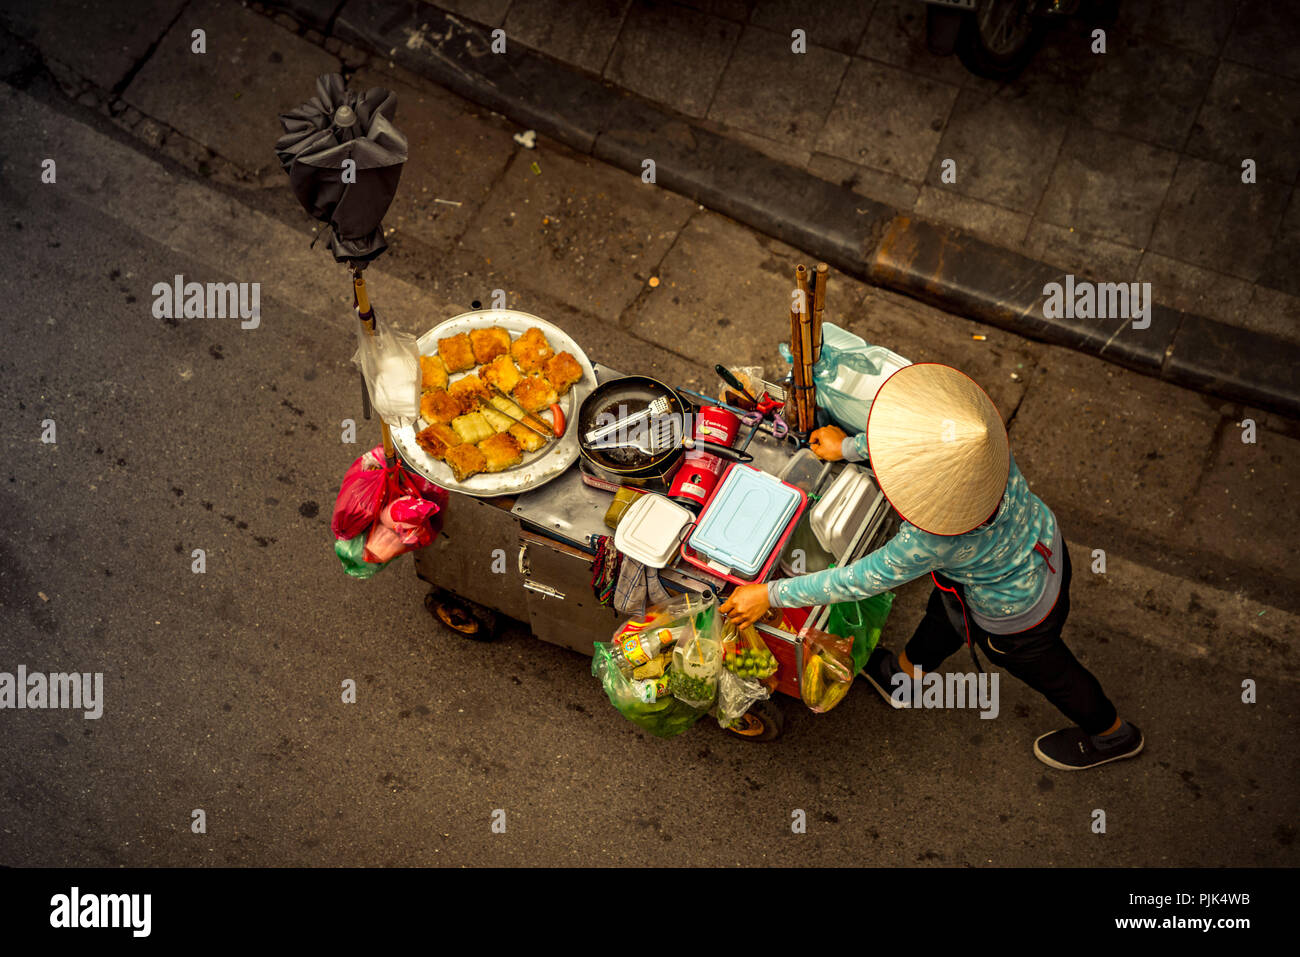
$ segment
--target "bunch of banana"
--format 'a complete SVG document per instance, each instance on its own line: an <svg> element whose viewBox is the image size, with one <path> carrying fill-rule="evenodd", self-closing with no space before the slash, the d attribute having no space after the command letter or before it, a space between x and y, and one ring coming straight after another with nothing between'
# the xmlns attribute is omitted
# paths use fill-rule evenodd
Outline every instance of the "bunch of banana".
<svg viewBox="0 0 1300 957"><path fill-rule="evenodd" d="M847 693L852 680L851 670L835 659L819 651L810 653L805 662L801 685L801 695L806 705L815 712L824 713L837 705Z"/></svg>

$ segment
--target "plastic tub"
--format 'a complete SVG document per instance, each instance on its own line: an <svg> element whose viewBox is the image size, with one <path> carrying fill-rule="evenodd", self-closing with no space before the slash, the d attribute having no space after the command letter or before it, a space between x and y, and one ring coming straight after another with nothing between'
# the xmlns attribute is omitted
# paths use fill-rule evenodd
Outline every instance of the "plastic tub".
<svg viewBox="0 0 1300 957"><path fill-rule="evenodd" d="M772 568L806 505L807 497L803 491L751 466L732 463L705 508L696 527L682 547L682 557L690 563L730 581L742 583L763 580Z"/></svg>
<svg viewBox="0 0 1300 957"><path fill-rule="evenodd" d="M615 532L614 544L618 551L650 567L663 568L669 563L677 549L684 529L694 520L693 514L684 507L657 493L645 493L627 508Z"/></svg>
<svg viewBox="0 0 1300 957"><path fill-rule="evenodd" d="M821 460L809 449L804 448L793 455L778 475L779 479L802 490L806 495L812 495L824 472L835 465Z"/></svg>

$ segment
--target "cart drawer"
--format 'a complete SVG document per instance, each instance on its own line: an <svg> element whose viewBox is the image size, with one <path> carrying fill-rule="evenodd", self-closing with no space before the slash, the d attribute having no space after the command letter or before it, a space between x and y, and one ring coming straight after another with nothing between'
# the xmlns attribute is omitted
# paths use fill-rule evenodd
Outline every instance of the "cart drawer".
<svg viewBox="0 0 1300 957"><path fill-rule="evenodd" d="M591 588L592 557L584 552L558 542L525 532L518 538L519 564L527 572L520 577L519 594L527 606L527 618L537 638L592 656L594 641L608 641L621 621L613 609L599 604Z"/></svg>
<svg viewBox="0 0 1300 957"><path fill-rule="evenodd" d="M486 500L451 492L451 500L444 514L443 530L431 545L415 552L416 571L420 578L436 586L521 621L529 621L529 607L522 585L523 577L518 570L519 526L508 507L502 507L490 499Z"/></svg>

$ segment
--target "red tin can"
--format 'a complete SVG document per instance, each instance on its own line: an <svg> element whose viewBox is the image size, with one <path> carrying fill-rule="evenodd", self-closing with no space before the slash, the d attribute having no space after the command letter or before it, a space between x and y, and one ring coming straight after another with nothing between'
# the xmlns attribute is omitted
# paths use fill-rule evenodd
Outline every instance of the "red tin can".
<svg viewBox="0 0 1300 957"><path fill-rule="evenodd" d="M669 497L697 513L701 510L716 486L726 463L717 457L706 452L688 451L674 476L669 492Z"/></svg>
<svg viewBox="0 0 1300 957"><path fill-rule="evenodd" d="M741 423L740 418L727 410L714 406L704 406L695 414L694 429L694 438L731 446L738 436Z"/></svg>

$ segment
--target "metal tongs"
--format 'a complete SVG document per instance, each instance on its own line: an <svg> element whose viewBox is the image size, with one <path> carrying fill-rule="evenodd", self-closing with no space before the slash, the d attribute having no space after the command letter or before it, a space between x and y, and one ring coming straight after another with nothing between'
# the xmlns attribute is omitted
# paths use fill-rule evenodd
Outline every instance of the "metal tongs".
<svg viewBox="0 0 1300 957"><path fill-rule="evenodd" d="M542 420L534 416L529 416L536 425L530 423L497 406L492 406L493 409L542 438L548 443L554 440L556 436L549 426ZM515 401L496 386L492 384L491 389L500 397L518 408L527 415L526 411L519 407ZM535 426L540 424L541 430Z"/></svg>
<svg viewBox="0 0 1300 957"><path fill-rule="evenodd" d="M622 429L640 422L648 417L667 415L671 410L669 399L665 397L661 397L652 401L646 409L617 420L614 422L589 431L584 437L585 442L591 445ZM630 444L624 442L615 444Z"/></svg>

